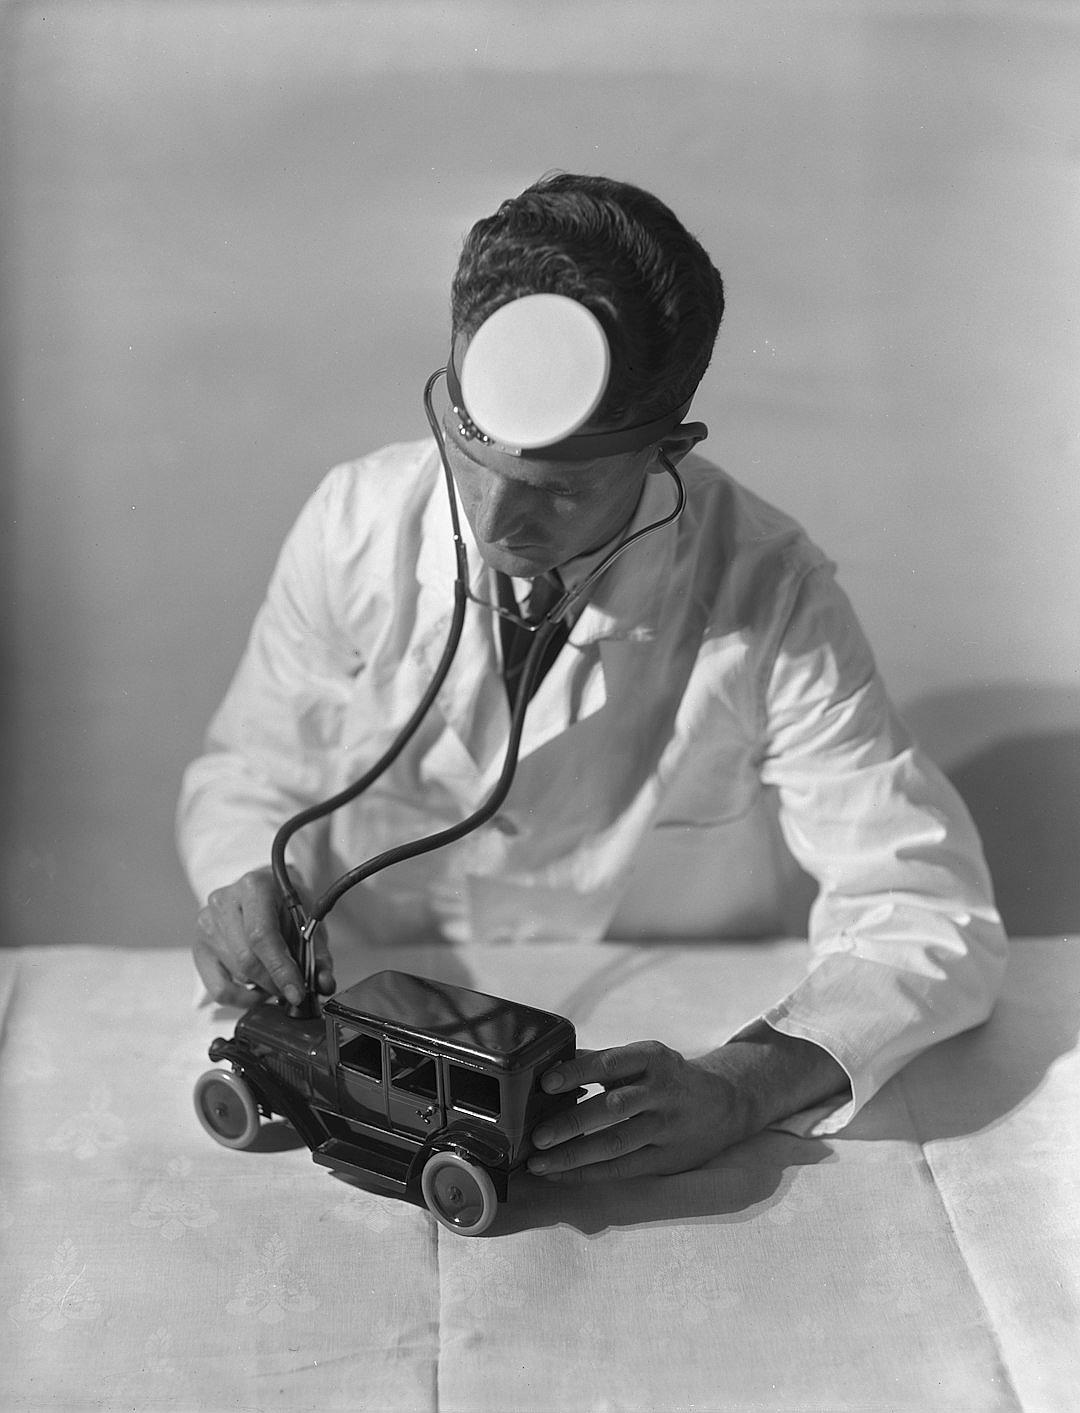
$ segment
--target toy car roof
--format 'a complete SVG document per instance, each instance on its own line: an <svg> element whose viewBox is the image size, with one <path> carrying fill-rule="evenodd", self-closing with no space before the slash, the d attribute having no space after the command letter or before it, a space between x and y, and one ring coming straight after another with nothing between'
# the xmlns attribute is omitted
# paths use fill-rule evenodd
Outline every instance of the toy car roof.
<svg viewBox="0 0 1080 1413"><path fill-rule="evenodd" d="M325 1001L324 1013L344 1020L377 1026L392 1038L427 1042L472 1056L504 1070L523 1062L528 1052L542 1041L546 1046L574 1037L573 1027L567 1019L526 1005L448 983L393 970L378 972Z"/></svg>

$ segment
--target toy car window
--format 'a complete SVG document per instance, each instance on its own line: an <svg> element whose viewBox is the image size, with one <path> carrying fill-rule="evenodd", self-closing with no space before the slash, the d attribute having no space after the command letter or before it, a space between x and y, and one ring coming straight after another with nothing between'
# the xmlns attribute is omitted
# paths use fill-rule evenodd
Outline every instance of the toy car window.
<svg viewBox="0 0 1080 1413"><path fill-rule="evenodd" d="M376 1080L381 1080L382 1063L380 1042L377 1037L361 1032L355 1032L350 1028L342 1027L340 1032L339 1047L339 1060L342 1065L362 1073Z"/></svg>
<svg viewBox="0 0 1080 1413"><path fill-rule="evenodd" d="M454 1107L498 1119L500 1112L500 1089L498 1078L448 1063L447 1068L450 1093L450 1103Z"/></svg>
<svg viewBox="0 0 1080 1413"><path fill-rule="evenodd" d="M437 1100L437 1078L434 1058L402 1046L389 1046L389 1080L395 1087L431 1100Z"/></svg>

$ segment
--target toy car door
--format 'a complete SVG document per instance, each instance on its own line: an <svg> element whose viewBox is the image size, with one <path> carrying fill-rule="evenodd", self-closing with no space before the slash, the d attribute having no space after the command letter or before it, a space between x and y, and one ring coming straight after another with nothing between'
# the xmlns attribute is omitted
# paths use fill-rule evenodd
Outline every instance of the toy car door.
<svg viewBox="0 0 1080 1413"><path fill-rule="evenodd" d="M439 1067L435 1055L410 1045L388 1042L386 1048L386 1087L389 1122L393 1128L425 1136L444 1126L444 1110L439 1088Z"/></svg>
<svg viewBox="0 0 1080 1413"><path fill-rule="evenodd" d="M339 1021L333 1026L336 1045L339 1104L343 1115L380 1123L385 1120L385 1103L383 1077L383 1047L379 1036L358 1026Z"/></svg>

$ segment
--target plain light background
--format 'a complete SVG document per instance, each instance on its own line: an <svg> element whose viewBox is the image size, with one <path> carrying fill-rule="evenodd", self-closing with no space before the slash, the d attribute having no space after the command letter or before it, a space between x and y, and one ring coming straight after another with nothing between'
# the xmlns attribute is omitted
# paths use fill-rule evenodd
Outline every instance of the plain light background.
<svg viewBox="0 0 1080 1413"><path fill-rule="evenodd" d="M1080 928L1076 849L1080 811L1080 11L1075 4L771 0L374 0L368 3L7 3L0 6L3 143L0 185L6 637L4 941L172 944L188 940L195 908L172 852L172 813L180 777L234 668L283 534L332 463L424 432L422 379L445 359L448 281L469 224L551 167L611 174L654 189L705 243L726 277L729 314L695 410L713 429L705 450L745 483L797 515L838 563L898 705L965 792L984 831L1007 920L1018 933Z"/></svg>

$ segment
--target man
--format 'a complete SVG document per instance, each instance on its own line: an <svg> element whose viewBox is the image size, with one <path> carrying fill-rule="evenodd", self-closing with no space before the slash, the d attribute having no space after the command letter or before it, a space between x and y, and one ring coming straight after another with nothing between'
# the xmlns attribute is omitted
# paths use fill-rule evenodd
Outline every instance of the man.
<svg viewBox="0 0 1080 1413"><path fill-rule="evenodd" d="M819 885L808 928L813 965L792 995L715 1051L693 1061L647 1041L580 1056L544 1078L549 1089L599 1083L603 1091L536 1133L532 1170L567 1182L688 1169L779 1120L802 1133L834 1133L916 1052L987 1017L1003 970L1004 943L977 837L959 798L911 742L889 706L869 650L827 561L793 522L691 452L707 429L681 418L709 361L723 310L722 280L703 249L663 204L634 186L563 174L536 184L469 232L452 289L452 390L479 332L499 310L535 294L557 294L592 312L611 352L606 386L584 429L608 454L563 458L552 445L516 454L486 436L459 402L440 421L446 461L465 511L472 594L490 605L581 586L609 550L671 514L677 465L688 497L681 519L630 545L572 609L568 634L528 704L517 777L498 815L464 840L385 870L344 896L318 960L319 989L334 989L333 964L374 941L774 935L791 929L784 907L800 865ZM179 844L202 907L194 957L205 987L217 1001L248 1004L250 989L291 996L301 980L281 938L280 901L267 861L274 832L290 814L341 789L381 755L426 689L446 636L453 594L452 532L434 442L393 446L330 474L289 536L236 678L210 729L207 754L188 769L179 814ZM459 652L431 711L389 771L362 798L292 840L291 869L316 891L363 858L455 823L478 807L500 772L516 686L513 634L490 609L470 607Z"/></svg>

